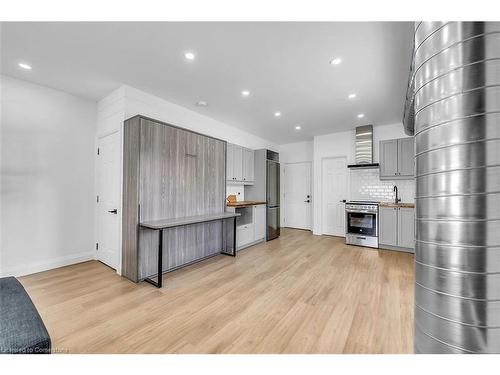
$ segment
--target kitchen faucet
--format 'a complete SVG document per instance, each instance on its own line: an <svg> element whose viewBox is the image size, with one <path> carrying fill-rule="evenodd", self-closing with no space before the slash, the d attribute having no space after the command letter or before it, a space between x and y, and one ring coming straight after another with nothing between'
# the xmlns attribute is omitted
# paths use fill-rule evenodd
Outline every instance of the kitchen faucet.
<svg viewBox="0 0 500 375"><path fill-rule="evenodd" d="M396 185L394 185L393 190L395 193L395 204L398 204L401 200L400 196L399 198L398 195L398 189Z"/></svg>

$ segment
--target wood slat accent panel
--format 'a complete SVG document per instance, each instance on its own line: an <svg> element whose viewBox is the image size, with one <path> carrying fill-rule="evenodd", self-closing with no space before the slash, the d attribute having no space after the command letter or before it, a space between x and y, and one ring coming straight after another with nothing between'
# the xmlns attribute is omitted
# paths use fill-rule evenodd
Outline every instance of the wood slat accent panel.
<svg viewBox="0 0 500 375"><path fill-rule="evenodd" d="M225 142L185 130L146 119L141 119L140 142L140 154L139 201L141 206L140 221L154 220L225 212ZM220 252L222 248L222 222L211 222L164 230L164 247L163 270L166 271ZM139 232L139 268L138 279L156 274L158 234L154 231L141 228Z"/></svg>
<svg viewBox="0 0 500 375"><path fill-rule="evenodd" d="M138 279L138 259L137 254L138 232L138 220L139 214L138 210L139 198L138 178L139 174L139 155L140 119L136 117L125 122L124 127L123 162L123 191L122 214L122 275L137 283Z"/></svg>

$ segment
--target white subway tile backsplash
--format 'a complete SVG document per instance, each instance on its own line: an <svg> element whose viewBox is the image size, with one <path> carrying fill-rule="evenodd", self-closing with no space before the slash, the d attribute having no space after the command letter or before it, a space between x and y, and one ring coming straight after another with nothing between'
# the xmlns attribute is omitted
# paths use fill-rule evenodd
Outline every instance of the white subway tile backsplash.
<svg viewBox="0 0 500 375"><path fill-rule="evenodd" d="M398 192L403 202L414 202L415 196L415 180L385 180L381 181L379 178L379 169L350 169L350 178L351 200L358 200L391 201L395 199L393 188L395 184L398 188Z"/></svg>
<svg viewBox="0 0 500 375"><path fill-rule="evenodd" d="M241 185L237 184L227 184L226 187L226 194L227 196L232 195L236 195L237 202L238 201L244 201L244 186L242 183Z"/></svg>

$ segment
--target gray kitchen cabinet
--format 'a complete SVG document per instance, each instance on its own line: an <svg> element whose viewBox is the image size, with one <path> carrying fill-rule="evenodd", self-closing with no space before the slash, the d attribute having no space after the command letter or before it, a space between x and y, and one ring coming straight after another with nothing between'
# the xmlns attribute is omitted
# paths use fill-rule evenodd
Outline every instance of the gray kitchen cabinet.
<svg viewBox="0 0 500 375"><path fill-rule="evenodd" d="M414 208L406 207L385 207L381 206L379 209L379 247L389 249L414 252L415 224L415 212Z"/></svg>
<svg viewBox="0 0 500 375"><path fill-rule="evenodd" d="M396 207L379 207L379 245L382 246L382 245L397 246L397 236L398 212Z"/></svg>
<svg viewBox="0 0 500 375"><path fill-rule="evenodd" d="M413 138L402 138L398 140L398 173L400 177L404 177L403 176L412 178L415 174L415 152L413 142Z"/></svg>
<svg viewBox="0 0 500 375"><path fill-rule="evenodd" d="M398 168L398 139L381 141L380 142L380 178L384 177L391 178L397 176Z"/></svg>
<svg viewBox="0 0 500 375"><path fill-rule="evenodd" d="M397 243L399 247L410 248L414 249L415 233L415 211L413 208L399 207L398 210L398 239Z"/></svg>
<svg viewBox="0 0 500 375"><path fill-rule="evenodd" d="M406 138L380 141L380 162L379 176L381 180L394 179L412 179L414 176L414 140L411 136Z"/></svg>
<svg viewBox="0 0 500 375"><path fill-rule="evenodd" d="M243 149L243 182L253 182L254 180L254 151L249 149Z"/></svg>

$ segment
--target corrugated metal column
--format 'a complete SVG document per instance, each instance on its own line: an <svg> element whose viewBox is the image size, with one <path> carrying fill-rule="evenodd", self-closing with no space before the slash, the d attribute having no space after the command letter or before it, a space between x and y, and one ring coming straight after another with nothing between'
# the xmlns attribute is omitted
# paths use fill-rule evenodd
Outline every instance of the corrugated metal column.
<svg viewBox="0 0 500 375"><path fill-rule="evenodd" d="M500 353L500 22L423 22L415 25L415 50L413 68L414 127L416 150L416 194L417 210L415 310L415 353Z"/></svg>

